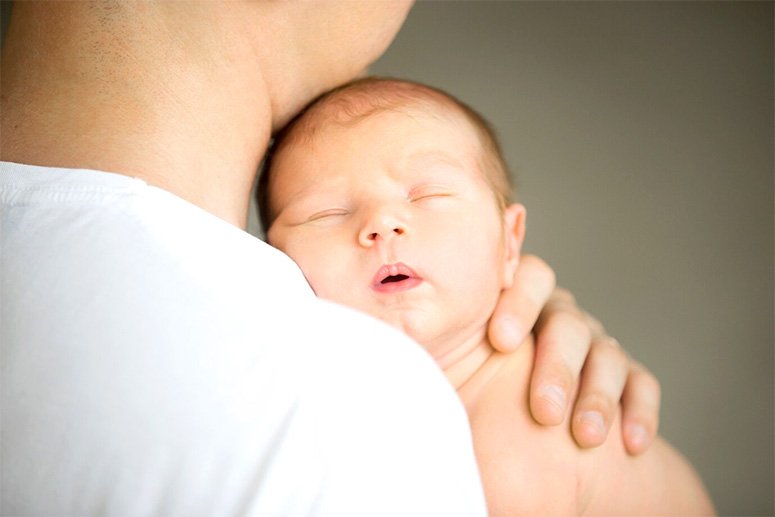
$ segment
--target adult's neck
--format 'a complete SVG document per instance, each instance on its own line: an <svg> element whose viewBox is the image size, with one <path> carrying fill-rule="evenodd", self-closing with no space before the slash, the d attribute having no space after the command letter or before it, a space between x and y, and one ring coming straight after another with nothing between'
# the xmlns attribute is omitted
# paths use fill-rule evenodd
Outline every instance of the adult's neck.
<svg viewBox="0 0 775 517"><path fill-rule="evenodd" d="M217 3L75 2L47 2L43 5L17 2L14 9L2 56L0 159L37 165L103 170L138 177L171 192L240 227L245 227L251 185L271 134L273 105L261 71L267 50L245 35L257 33L238 7L224 11Z"/></svg>

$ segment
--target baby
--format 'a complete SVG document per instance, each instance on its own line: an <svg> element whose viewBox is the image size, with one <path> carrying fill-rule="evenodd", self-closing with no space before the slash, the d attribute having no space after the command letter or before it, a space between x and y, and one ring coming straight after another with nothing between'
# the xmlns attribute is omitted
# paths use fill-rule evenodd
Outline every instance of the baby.
<svg viewBox="0 0 775 517"><path fill-rule="evenodd" d="M492 515L537 514L710 513L714 511L697 475L677 452L660 439L642 456L632 457L625 452L620 438L610 439L597 449L581 450L575 446L568 428L538 426L526 409L534 347L528 342L511 354L498 353L487 340L486 327L501 290L511 285L525 234L525 208L511 203L508 176L495 136L485 120L464 104L438 89L406 81L372 78L359 80L326 94L305 110L278 137L259 184L259 206L268 241L297 261L318 296L357 308L400 328L424 346L459 393L468 413L489 508ZM621 432L617 421L610 432Z"/></svg>

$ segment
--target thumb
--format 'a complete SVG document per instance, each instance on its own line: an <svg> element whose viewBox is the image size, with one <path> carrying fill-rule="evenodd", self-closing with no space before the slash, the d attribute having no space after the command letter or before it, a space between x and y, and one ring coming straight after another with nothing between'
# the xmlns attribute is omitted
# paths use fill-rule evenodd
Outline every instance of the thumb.
<svg viewBox="0 0 775 517"><path fill-rule="evenodd" d="M523 342L534 326L544 306L548 300L556 284L555 272L541 259L533 255L523 255L516 271L513 285L502 292L490 321L488 329L488 335L491 343L496 350L506 353L514 350Z"/></svg>

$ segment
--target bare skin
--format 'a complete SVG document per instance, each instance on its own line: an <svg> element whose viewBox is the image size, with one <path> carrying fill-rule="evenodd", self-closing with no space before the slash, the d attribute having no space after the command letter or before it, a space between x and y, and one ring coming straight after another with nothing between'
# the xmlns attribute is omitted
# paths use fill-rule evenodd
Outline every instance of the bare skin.
<svg viewBox="0 0 775 517"><path fill-rule="evenodd" d="M366 112L326 99L311 109L274 152L266 198L274 215L267 232L268 241L294 258L318 296L361 310L405 332L422 345L439 366L466 406L490 513L494 515L643 514L711 515L714 511L700 480L682 457L659 438L649 450L634 459L625 453L618 424L611 429L616 439L588 451L577 449L568 426L547 428L537 425L526 408L534 351L532 339L510 354L494 350L486 335L486 322L502 289L511 287L525 234L525 208L518 204L500 206L489 178L495 174L481 165L484 152L473 126L452 107L424 92L423 101L395 101L408 89L393 80L363 87L376 98L395 98L389 109ZM313 131L304 120L318 120ZM572 428L587 424L573 419ZM350 120L343 113L360 113Z"/></svg>
<svg viewBox="0 0 775 517"><path fill-rule="evenodd" d="M491 515L617 515L712 515L715 511L699 478L683 457L659 437L649 450L637 457L627 456L620 439L607 440L601 447L584 451L574 446L569 427L544 427L537 425L521 404L515 402L526 400L528 396L530 371L534 353L533 343L529 342L512 354L493 353L458 391L466 406L474 435L474 443ZM614 424L611 435L620 435L619 426Z"/></svg>
<svg viewBox="0 0 775 517"><path fill-rule="evenodd" d="M168 191L243 229L246 225L251 187L272 132L282 126L305 103L318 94L357 75L386 49L408 12L408 2L253 3L21 2L16 4L3 49L0 104L0 156L3 160L37 165L105 170L140 178ZM517 273L519 287L505 292L497 308L490 333L496 348L513 351L524 340L548 300L555 300L540 318L537 361L529 404L537 421L556 425L564 420L574 385L582 385L574 416L592 410L601 413L603 425L573 427L578 444L591 447L605 440L624 389L624 419L643 431L624 436L629 452L638 453L647 448L657 429L659 390L654 376L637 369L620 349L608 347L594 332L586 315L554 288L554 273L539 258L525 257ZM591 371L605 371L606 375L579 378L586 363L598 365ZM612 374L623 382L611 385L603 380Z"/></svg>
<svg viewBox="0 0 775 517"><path fill-rule="evenodd" d="M204 3L87 3L65 3L53 5L20 4L11 31L26 34L24 45L16 45L10 33L3 60L13 72L3 74L3 128L2 144L3 160L63 167L78 167L112 171L140 178L172 192L239 227L245 228L250 190L273 129L283 124L307 99L361 71L385 49L409 6L400 4L385 5L386 12L356 13L352 17L374 17L363 22L370 27L380 18L391 20L380 39L352 33L347 39L364 40L363 57L337 69L317 70L311 65L322 52L310 53L313 43L297 37L297 45L282 46L284 56L263 43L285 30L272 8L261 3L235 5L231 10ZM273 70L278 63L285 63L284 70L304 69L304 75ZM335 17L341 7L324 10L323 17ZM73 30L79 37L67 36ZM91 30L79 30L83 24Z"/></svg>

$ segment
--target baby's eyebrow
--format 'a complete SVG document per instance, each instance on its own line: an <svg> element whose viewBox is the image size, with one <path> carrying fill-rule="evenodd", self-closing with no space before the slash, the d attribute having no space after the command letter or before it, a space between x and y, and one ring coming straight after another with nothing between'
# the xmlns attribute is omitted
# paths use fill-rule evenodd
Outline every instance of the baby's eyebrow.
<svg viewBox="0 0 775 517"><path fill-rule="evenodd" d="M285 196L283 206L286 207L292 204L306 201L311 198L315 199L326 195L333 196L340 192L341 188L334 184L336 183L329 180L324 182L313 180L297 186L291 193Z"/></svg>
<svg viewBox="0 0 775 517"><path fill-rule="evenodd" d="M406 158L400 172L405 181L455 182L460 181L466 176L465 171L475 166L474 159L469 165L459 158L443 152L431 151L414 153Z"/></svg>
<svg viewBox="0 0 775 517"><path fill-rule="evenodd" d="M341 195L341 191L332 189L330 185L312 184L308 184L286 197L281 206L278 206L277 214L278 216L284 211L291 210L298 215L298 211L305 212L312 212L335 207L339 207L344 204Z"/></svg>
<svg viewBox="0 0 775 517"><path fill-rule="evenodd" d="M406 159L406 167L423 167L435 164L436 163L441 163L455 167L462 168L463 164L460 160L444 152L436 150L429 151L419 151L409 155Z"/></svg>

